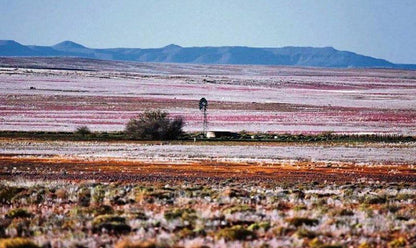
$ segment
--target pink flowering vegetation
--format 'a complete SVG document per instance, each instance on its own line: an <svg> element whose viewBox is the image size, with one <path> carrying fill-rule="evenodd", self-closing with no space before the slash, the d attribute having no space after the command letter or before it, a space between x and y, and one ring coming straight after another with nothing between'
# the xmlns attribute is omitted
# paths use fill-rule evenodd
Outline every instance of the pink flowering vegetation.
<svg viewBox="0 0 416 248"><path fill-rule="evenodd" d="M102 71L103 67L98 64L95 71L75 71L35 69L0 70L0 78L3 87L0 97L1 130L73 131L78 125L88 125L92 130L109 131L121 131L130 118L147 110L162 109L174 114L184 116L186 124L184 128L187 132L199 130L202 125L202 117L197 105L200 98L204 97L209 101L208 118L212 128L236 131L279 131L297 133L314 133L327 131L356 133L365 132L376 132L411 135L416 134L415 123L416 95L415 76L413 71L380 70L353 70L269 67L255 66L211 66L171 65L167 66L147 65L151 70L131 65L115 69L118 64L111 66L112 70ZM197 71L196 67L208 71Z"/></svg>
<svg viewBox="0 0 416 248"><path fill-rule="evenodd" d="M80 246L91 247L105 246L128 247L133 244L139 247L144 244L167 247L179 246L190 247L196 244L203 244L209 246L244 246L255 247L298 246L329 245L343 247L387 247L399 242L405 246L415 244L416 216L414 206L416 199L416 189L414 184L373 182L364 181L344 184L318 183L265 183L246 180L222 180L208 181L204 179L198 179L191 182L170 181L160 182L144 182L136 184L114 183L92 183L86 182L70 183L62 181L45 182L35 181L2 181L0 189L0 200L2 204L0 211L0 244L18 238L39 246L64 247Z"/></svg>

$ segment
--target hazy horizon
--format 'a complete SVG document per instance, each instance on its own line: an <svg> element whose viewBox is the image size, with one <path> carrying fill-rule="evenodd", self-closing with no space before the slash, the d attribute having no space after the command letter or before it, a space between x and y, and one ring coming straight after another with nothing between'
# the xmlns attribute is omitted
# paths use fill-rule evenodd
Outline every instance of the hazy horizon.
<svg viewBox="0 0 416 248"><path fill-rule="evenodd" d="M312 1L262 1L258 2L240 1L127 1L119 2L94 0L86 2L78 0L74 1L56 1L48 0L30 1L24 0L20 1L0 0L0 21L4 24L0 32L0 40L14 40L25 45L42 45L49 46L66 40L70 40L91 48L115 48L119 47L140 48L157 48L172 44L176 44L185 47L220 46L277 47L293 46L322 47L333 47L338 50L349 51L387 60L396 63L416 63L416 50L414 46L416 39L416 19L414 15L416 8L416 2L407 0L391 1L380 0L358 1L332 1L328 0Z"/></svg>

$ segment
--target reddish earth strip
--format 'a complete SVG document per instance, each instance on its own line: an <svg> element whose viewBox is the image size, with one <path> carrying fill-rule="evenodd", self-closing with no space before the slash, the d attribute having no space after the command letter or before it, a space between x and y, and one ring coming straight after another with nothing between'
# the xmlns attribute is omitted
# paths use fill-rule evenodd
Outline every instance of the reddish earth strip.
<svg viewBox="0 0 416 248"><path fill-rule="evenodd" d="M242 163L207 161L171 164L167 163L152 163L136 161L104 160L91 160L71 159L60 157L41 158L37 157L16 157L11 155L3 154L0 158L0 180L27 179L58 180L66 180L77 181L86 180L126 182L131 182L176 180L183 181L230 179L240 180L296 182L356 182L361 180L368 181L403 182L416 183L416 169L405 165L393 165L367 166L344 163L329 164L317 162L298 162L290 164Z"/></svg>

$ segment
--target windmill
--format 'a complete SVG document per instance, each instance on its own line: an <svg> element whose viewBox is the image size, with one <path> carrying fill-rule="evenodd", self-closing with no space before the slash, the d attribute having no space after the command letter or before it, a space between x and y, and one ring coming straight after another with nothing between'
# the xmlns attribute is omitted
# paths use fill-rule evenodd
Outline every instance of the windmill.
<svg viewBox="0 0 416 248"><path fill-rule="evenodd" d="M208 127L207 114L207 109L208 103L206 99L205 98L201 98L199 102L199 107L200 111L203 111L204 120L203 125L203 133L205 137L207 132Z"/></svg>

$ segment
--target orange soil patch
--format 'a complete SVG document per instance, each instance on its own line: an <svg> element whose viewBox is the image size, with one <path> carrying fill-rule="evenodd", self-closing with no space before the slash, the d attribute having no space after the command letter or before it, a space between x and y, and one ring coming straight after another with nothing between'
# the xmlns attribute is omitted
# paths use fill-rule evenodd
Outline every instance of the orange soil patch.
<svg viewBox="0 0 416 248"><path fill-rule="evenodd" d="M19 157L3 155L0 159L0 179L9 179L19 178L56 180L54 179L75 180L118 181L123 182L168 180L173 179L183 180L206 179L225 179L229 178L247 180L285 181L290 182L300 181L337 182L350 182L362 179L381 181L388 181L416 183L416 171L413 167L405 165L382 165L376 166L356 165L352 163L336 163L328 164L321 162L267 163L226 162L212 161L197 161L178 163L146 162L145 161L105 159L95 160L86 160L74 158L56 157L43 158L35 157Z"/></svg>

